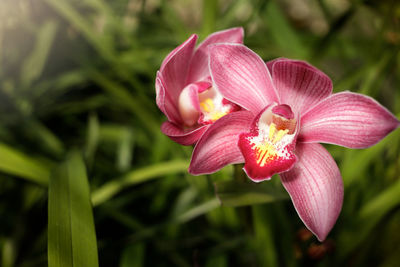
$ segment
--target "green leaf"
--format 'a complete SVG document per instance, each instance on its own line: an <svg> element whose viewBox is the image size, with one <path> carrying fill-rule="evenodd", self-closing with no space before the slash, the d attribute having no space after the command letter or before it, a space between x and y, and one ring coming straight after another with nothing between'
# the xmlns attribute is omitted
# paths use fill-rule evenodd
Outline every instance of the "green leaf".
<svg viewBox="0 0 400 267"><path fill-rule="evenodd" d="M58 166L51 175L49 185L48 227L48 257L49 267L89 267L98 266L97 246L93 216L90 198L89 184L87 179L85 166L81 156L78 152L72 152L66 161Z"/></svg>
<svg viewBox="0 0 400 267"><path fill-rule="evenodd" d="M206 36L215 31L215 27L218 10L218 1L216 0L204 0L203 3L203 19L202 32L203 36Z"/></svg>
<svg viewBox="0 0 400 267"><path fill-rule="evenodd" d="M145 248L144 244L140 243L132 246L126 247L123 252L120 264L120 267L138 267L143 266L145 252Z"/></svg>
<svg viewBox="0 0 400 267"><path fill-rule="evenodd" d="M92 195L92 202L95 207L109 199L123 189L129 186L147 181L161 176L164 177L169 174L186 171L188 167L188 162L183 160L176 160L174 161L166 162L145 167L141 169L135 170L129 172L125 175L118 179L113 179L109 182L105 184L101 187L94 191Z"/></svg>
<svg viewBox="0 0 400 267"><path fill-rule="evenodd" d="M97 114L93 113L92 112L89 116L88 120L87 133L87 138L85 150L85 158L86 158L88 162L92 163L94 159L94 155L96 151L98 145L99 139L99 122L97 116Z"/></svg>
<svg viewBox="0 0 400 267"><path fill-rule="evenodd" d="M257 252L259 252L259 258L263 266L279 266L278 261L277 251L277 247L274 239L276 232L274 232L273 222L273 218L269 209L265 209L265 206L253 206L252 208L255 237L253 241Z"/></svg>
<svg viewBox="0 0 400 267"><path fill-rule="evenodd" d="M15 149L4 144L0 144L0 171L23 178L29 181L37 183L41 185L47 185L50 174L50 170L49 166L35 159L30 157Z"/></svg>
<svg viewBox="0 0 400 267"><path fill-rule="evenodd" d="M70 23L77 29L78 29L88 42L92 44L94 48L98 51L98 53L108 60L112 60L114 53L112 46L109 41L108 37L104 35L98 34L95 30L89 19L82 14L81 15L70 1L60 0L45 0L45 2L54 9Z"/></svg>
<svg viewBox="0 0 400 267"><path fill-rule="evenodd" d="M31 53L27 58L24 63L21 72L21 80L24 86L27 87L35 80L41 75L43 69L50 51L53 41L57 31L57 23L53 21L46 21L40 29L37 35L36 43Z"/></svg>
<svg viewBox="0 0 400 267"><path fill-rule="evenodd" d="M224 267L228 266L227 256L225 255L221 255L214 257L210 257L207 262L205 266L206 267Z"/></svg>
<svg viewBox="0 0 400 267"><path fill-rule="evenodd" d="M345 257L358 248L363 242L369 238L371 232L390 212L400 205L400 181L398 181L390 186L362 207L357 217L353 218L356 223L353 225L363 226L357 228L357 232L351 226L339 236L339 242L347 245L340 251L340 257Z"/></svg>
<svg viewBox="0 0 400 267"><path fill-rule="evenodd" d="M218 200L214 198L196 206L177 216L173 218L171 222L178 223L185 223L191 220L207 213L221 206Z"/></svg>
<svg viewBox="0 0 400 267"><path fill-rule="evenodd" d="M26 127L30 129L28 138L32 138L32 141L40 142L43 149L47 151L53 155L59 157L64 154L64 145L56 135L52 131L39 121L30 119L26 123Z"/></svg>
<svg viewBox="0 0 400 267"><path fill-rule="evenodd" d="M304 46L298 34L294 31L282 12L276 1L269 1L266 7L266 14L262 17L269 28L272 37L275 41L277 45L281 48L284 55L305 59L309 57L309 51L305 45Z"/></svg>
<svg viewBox="0 0 400 267"><path fill-rule="evenodd" d="M377 144L369 148L365 149L361 151L357 150L348 150L345 156L340 168L342 175L345 188L349 187L360 179L365 178L359 174L365 172L372 162L382 157L382 153L395 142L400 139L400 135L396 133L391 133L382 140ZM353 167L357 165L357 168Z"/></svg>
<svg viewBox="0 0 400 267"><path fill-rule="evenodd" d="M222 205L229 206L242 206L265 203L283 200L288 199L287 193L281 189L277 188L271 184L254 184L232 181L223 181L217 182L215 184L216 193Z"/></svg>
<svg viewBox="0 0 400 267"><path fill-rule="evenodd" d="M400 180L395 183L391 185L385 190L370 201L360 210L360 221L376 222L380 220L386 214L395 207L400 205Z"/></svg>
<svg viewBox="0 0 400 267"><path fill-rule="evenodd" d="M107 77L103 73L97 72L91 72L91 76L94 82L98 84L106 92L116 100L114 101L118 101L118 104L125 107L138 117L140 119L144 127L145 127L151 132L155 134L159 132L159 123L155 119L153 115L148 106L144 105L142 101L139 101L139 99L131 94L125 87Z"/></svg>
<svg viewBox="0 0 400 267"><path fill-rule="evenodd" d="M1 240L0 238L1 261L0 262L2 267L13 267L16 259L16 253L15 242L11 239L7 239Z"/></svg>

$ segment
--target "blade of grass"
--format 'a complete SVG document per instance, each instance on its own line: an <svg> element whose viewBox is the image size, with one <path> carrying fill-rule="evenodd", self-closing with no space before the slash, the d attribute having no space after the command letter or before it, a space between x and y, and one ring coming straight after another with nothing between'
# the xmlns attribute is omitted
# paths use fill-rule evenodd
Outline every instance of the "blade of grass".
<svg viewBox="0 0 400 267"><path fill-rule="evenodd" d="M356 10L355 5L356 7L356 3L353 3L346 11L332 22L329 28L330 29L328 33L317 43L312 51L313 51L313 53L312 58L316 60L317 59L322 57L327 50L328 52L329 45L333 43L332 40L334 40L348 22L352 17L354 14Z"/></svg>
<svg viewBox="0 0 400 267"><path fill-rule="evenodd" d="M171 223L185 223L191 220L207 213L216 208L220 207L220 202L216 198L207 201L201 204L196 206L181 214L172 219Z"/></svg>
<svg viewBox="0 0 400 267"><path fill-rule="evenodd" d="M105 34L96 28L96 24L89 20L82 14L80 14L74 6L70 2L63 0L47 0L45 1L78 30L83 36L94 48L109 64L114 71L138 90L137 98L139 98L141 102L149 104L148 99L144 97L143 93L147 90L134 74L127 70L127 67L122 64L121 63L117 54L116 55L115 47L113 43L113 38L110 38L110 34ZM99 13L96 14L100 17L102 16L109 22L111 14L107 11L107 15L102 14L105 10L103 9L108 9L107 5L98 1L92 2ZM138 61L134 64L140 64Z"/></svg>
<svg viewBox="0 0 400 267"><path fill-rule="evenodd" d="M176 216L165 222L144 228L137 232L128 239L132 242L136 242L139 240L147 238L153 235L158 231L172 224L181 224L186 223L196 218L206 214L214 210L215 209L220 207L220 203L219 203L218 199L214 198L198 204L186 211Z"/></svg>
<svg viewBox="0 0 400 267"><path fill-rule="evenodd" d="M42 185L47 186L50 173L50 166L47 165L15 149L4 144L0 144L0 171L23 178L29 181Z"/></svg>
<svg viewBox="0 0 400 267"><path fill-rule="evenodd" d="M118 100L120 104L124 106L132 112L137 118L141 120L142 124L151 132L155 134L159 132L159 123L155 121L155 117L152 113L147 106L143 106L141 102L131 94L123 87L117 83L108 78L103 74L96 72L92 72L91 75L93 81L103 88L105 92L106 92L117 100Z"/></svg>
<svg viewBox="0 0 400 267"><path fill-rule="evenodd" d="M3 71L3 56L4 50L3 45L4 35L3 30L0 26L0 77L2 77Z"/></svg>
<svg viewBox="0 0 400 267"><path fill-rule="evenodd" d="M183 40L187 38L188 32L188 26L183 22L182 18L178 15L176 11L173 7L169 2L169 1L165 0L161 1L161 12L164 23L171 29L172 29L172 33L176 33L177 36L179 36L179 39Z"/></svg>
<svg viewBox="0 0 400 267"><path fill-rule="evenodd" d="M21 81L24 87L28 88L31 83L38 78L41 74L47 59L57 31L57 23L53 21L47 21L41 27L38 33L35 45L30 55L26 59L22 67L21 74Z"/></svg>
<svg viewBox="0 0 400 267"><path fill-rule="evenodd" d="M93 162L95 153L96 152L99 140L99 128L100 128L98 119L97 114L93 113L92 112L89 116L87 126L86 142L85 153L85 157L89 163L89 167Z"/></svg>
<svg viewBox="0 0 400 267"><path fill-rule="evenodd" d="M217 14L218 10L218 0L204 0L203 3L203 16L202 35L206 36L215 31L215 27Z"/></svg>
<svg viewBox="0 0 400 267"><path fill-rule="evenodd" d="M62 156L65 150L64 145L58 137L47 127L43 123L38 120L29 119L25 121L26 128L30 129L29 134L26 139L32 138L33 141L38 141L43 149L49 152L52 156L58 157Z"/></svg>
<svg viewBox="0 0 400 267"><path fill-rule="evenodd" d="M81 155L77 152L72 152L66 161L57 167L50 177L49 188L48 227L48 261L50 267L94 267L98 266L97 245L92 209L90 201L90 192L84 163Z"/></svg>
<svg viewBox="0 0 400 267"><path fill-rule="evenodd" d="M377 196L362 207L358 215L355 219L356 221L356 225L363 225L355 231L352 228L342 232L339 238L338 244L346 244L340 251L339 257L344 258L350 255L350 253L357 249L369 236L371 232L385 216L389 214L389 212L400 205L400 179L397 182L389 187Z"/></svg>
<svg viewBox="0 0 400 267"><path fill-rule="evenodd" d="M72 24L75 28L79 30L82 34L94 47L104 58L111 61L113 60L114 52L111 45L107 41L107 36L103 36L100 34L96 34L96 30L92 27L91 22L82 15L73 7L69 1L61 0L45 0L46 3L58 12Z"/></svg>
<svg viewBox="0 0 400 267"><path fill-rule="evenodd" d="M389 64L392 59L392 53L388 52L381 55L380 54L380 59L376 63L374 60L374 64L371 64L371 66L366 73L364 73L362 81L362 85L359 87L361 88L359 92L363 94L368 94L366 95L374 96L376 92L376 88L378 88L382 86L377 86L377 82L382 75L385 69Z"/></svg>
<svg viewBox="0 0 400 267"><path fill-rule="evenodd" d="M143 266L145 255L145 246L143 243L139 243L131 246L126 247L122 253L122 255L120 263L120 267L138 267Z"/></svg>
<svg viewBox="0 0 400 267"><path fill-rule="evenodd" d="M274 233L274 228L272 224L271 212L263 206L253 206L252 209L254 229L255 233L255 237L253 243L259 255L258 256L263 266L279 266L278 261L277 246L275 246Z"/></svg>
<svg viewBox="0 0 400 267"><path fill-rule="evenodd" d="M235 207L265 203L284 200L288 199L287 193L282 190L277 190L278 188L267 185L259 184L241 183L234 181L221 181L215 183L215 188L216 194L220 201L222 205Z"/></svg>
<svg viewBox="0 0 400 267"><path fill-rule="evenodd" d="M15 245L12 239L3 239L5 240L0 240L1 259L1 263L0 261L2 267L13 267L16 259L16 254Z"/></svg>
<svg viewBox="0 0 400 267"><path fill-rule="evenodd" d="M355 183L359 179L364 178L359 174L364 172L373 161L381 157L384 150L390 146L397 140L400 138L399 134L395 132L390 134L377 144L369 148L365 149L361 151L354 150L350 150L346 153L343 161L341 165L341 171L344 183L345 188L346 188ZM357 168L353 167L357 165Z"/></svg>
<svg viewBox="0 0 400 267"><path fill-rule="evenodd" d="M292 28L290 24L289 24L280 8L276 2L277 1L268 1L268 3L265 10L266 14L262 17L265 21L269 27L269 31L277 44L282 50L284 54L298 58L307 59L310 51L307 48L302 42L298 35Z"/></svg>
<svg viewBox="0 0 400 267"><path fill-rule="evenodd" d="M113 179L109 182L105 184L93 192L92 197L92 202L94 206L99 205L112 197L120 191L128 186L148 181L154 179L158 177L165 177L166 175L186 171L188 167L188 162L185 160L176 160L152 165L139 169L129 172L125 175L118 179Z"/></svg>
<svg viewBox="0 0 400 267"><path fill-rule="evenodd" d="M134 144L132 130L128 128L121 137L118 143L117 160L117 164L118 170L125 172L126 171L130 169L132 157L133 147L133 142Z"/></svg>

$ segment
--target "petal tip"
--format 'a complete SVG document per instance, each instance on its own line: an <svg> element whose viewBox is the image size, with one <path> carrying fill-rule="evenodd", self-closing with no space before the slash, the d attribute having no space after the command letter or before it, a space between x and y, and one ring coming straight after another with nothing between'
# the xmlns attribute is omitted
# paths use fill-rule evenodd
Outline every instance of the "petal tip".
<svg viewBox="0 0 400 267"><path fill-rule="evenodd" d="M235 28L231 28L230 30L238 32L238 33L240 37L240 39L242 39L243 41L244 35L244 28L242 27L233 27Z"/></svg>
<svg viewBox="0 0 400 267"><path fill-rule="evenodd" d="M338 168L334 160L327 150L321 144L299 144L297 151L299 158L298 162L293 169L280 175L282 183L292 200L295 210L304 224L317 238L321 242L325 240L327 236L334 226L339 216L343 202L343 182Z"/></svg>
<svg viewBox="0 0 400 267"><path fill-rule="evenodd" d="M188 146L191 145L195 144L200 138L204 132L207 128L207 126L201 126L197 128L193 129L189 131L185 131L179 126L174 123L169 121L165 121L161 126L161 129L162 133L169 137L172 140L182 145Z"/></svg>

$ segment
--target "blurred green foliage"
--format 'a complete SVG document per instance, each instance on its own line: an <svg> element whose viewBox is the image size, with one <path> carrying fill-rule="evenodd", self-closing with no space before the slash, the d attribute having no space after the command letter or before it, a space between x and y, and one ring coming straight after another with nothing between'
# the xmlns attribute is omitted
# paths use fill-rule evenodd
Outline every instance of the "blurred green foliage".
<svg viewBox="0 0 400 267"><path fill-rule="evenodd" d="M186 171L192 148L177 145L161 134L159 127L164 118L155 105L154 78L163 58L192 33L198 33L202 39L212 32L239 25L245 28L245 44L267 60L278 57L305 59L332 77L335 91L349 90L370 95L400 117L400 3L395 0L370 1L366 0L304 0L298 1L224 0L146 0L1 0L0 5L0 266L46 266L48 262L47 243L49 239L49 253L54 252L54 242L64 245L69 244L75 252L60 250L67 259L59 266L68 266L68 260L78 266L83 252L92 254L87 264L97 265L94 244L97 236L99 266L289 266L398 266L400 259L400 138L398 129L376 146L363 150L353 150L332 146L327 146L341 169L345 185L344 207L337 223L325 242L321 244L305 230L277 177L259 187L249 184L239 190L232 182L233 167L228 167L213 175L192 177ZM68 230L57 232L53 224L58 220ZM84 204L90 197L93 203L94 225L91 216L91 207ZM91 193L86 184L86 171ZM65 237L57 240L58 233Z"/></svg>

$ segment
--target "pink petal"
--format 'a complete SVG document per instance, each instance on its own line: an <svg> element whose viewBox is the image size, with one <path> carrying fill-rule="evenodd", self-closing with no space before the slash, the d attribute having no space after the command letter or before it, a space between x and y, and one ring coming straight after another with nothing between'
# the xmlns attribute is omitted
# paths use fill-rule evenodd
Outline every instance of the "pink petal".
<svg viewBox="0 0 400 267"><path fill-rule="evenodd" d="M189 172L194 175L207 174L215 172L229 164L240 163L244 161L243 157L237 145L240 133L248 130L254 117L253 113L246 111L237 111L229 114L223 117L210 126L196 145L192 155L191 163L189 167Z"/></svg>
<svg viewBox="0 0 400 267"><path fill-rule="evenodd" d="M189 72L188 81L186 82L190 83L203 80L209 75L208 58L208 47L210 44L223 43L243 43L243 39L244 33L243 28L239 27L216 32L208 36L197 48L193 57Z"/></svg>
<svg viewBox="0 0 400 267"><path fill-rule="evenodd" d="M190 127L195 125L199 118L200 113L199 96L199 92L205 90L211 86L211 84L204 82L200 82L198 83L192 83L185 87L182 91L179 97L179 102L178 106L181 117L185 125Z"/></svg>
<svg viewBox="0 0 400 267"><path fill-rule="evenodd" d="M335 162L327 150L321 144L298 144L296 148L296 153L299 160L290 171L280 174L283 185L288 192L299 216L309 230L317 236L318 240L323 241L334 225L339 215L342 206L343 198L343 184L339 170Z"/></svg>
<svg viewBox="0 0 400 267"><path fill-rule="evenodd" d="M177 106L178 99L180 94L184 87L185 87L189 68L192 57L197 39L197 35L193 35L178 47L173 50L166 58L163 62L160 69L163 79L163 83L165 91L165 102L171 102L168 104L172 105Z"/></svg>
<svg viewBox="0 0 400 267"><path fill-rule="evenodd" d="M185 145L191 145L196 143L200 138L208 127L209 126L201 126L201 127L190 130L185 131L183 130L178 126L173 123L167 121L163 123L160 130L172 140L180 144Z"/></svg>
<svg viewBox="0 0 400 267"><path fill-rule="evenodd" d="M295 113L303 114L313 106L323 99L329 96L332 91L332 83L329 77L306 62L293 60L277 60L272 67L272 79L277 90L282 104L286 104L290 105Z"/></svg>
<svg viewBox="0 0 400 267"><path fill-rule="evenodd" d="M155 86L156 88L156 101L157 105L161 111L165 114L169 121L179 124L180 124L182 120L181 120L177 104L176 104L171 100L170 96L171 95L166 92L165 87L163 81L162 74L158 71L157 73Z"/></svg>
<svg viewBox="0 0 400 267"><path fill-rule="evenodd" d="M210 70L212 78L218 89L225 98L236 104L257 114L270 103L279 101L268 70L265 64L260 57L248 48L243 45L237 44L219 44L210 46Z"/></svg>
<svg viewBox="0 0 400 267"><path fill-rule="evenodd" d="M301 132L299 137L302 142L317 142L330 143L352 148L365 148L375 144L385 137L389 133L400 126L399 121L387 109L371 98L360 94L348 92L344 92L335 94L316 105L306 114L302 118Z"/></svg>
<svg viewBox="0 0 400 267"><path fill-rule="evenodd" d="M268 69L272 76L272 67L276 62L281 61L289 61L291 60L283 57L280 57L266 62L264 63L266 64Z"/></svg>

